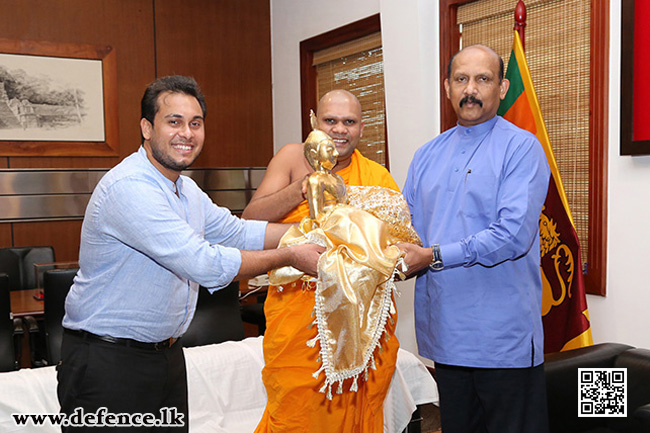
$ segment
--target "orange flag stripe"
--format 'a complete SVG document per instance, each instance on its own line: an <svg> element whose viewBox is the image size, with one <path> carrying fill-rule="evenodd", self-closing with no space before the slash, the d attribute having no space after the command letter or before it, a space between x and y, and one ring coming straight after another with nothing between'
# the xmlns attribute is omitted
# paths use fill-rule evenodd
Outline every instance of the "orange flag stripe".
<svg viewBox="0 0 650 433"><path fill-rule="evenodd" d="M519 96L510 109L502 116L507 120L511 122L519 127L537 135L537 127L533 113L532 113L526 90L519 95Z"/></svg>

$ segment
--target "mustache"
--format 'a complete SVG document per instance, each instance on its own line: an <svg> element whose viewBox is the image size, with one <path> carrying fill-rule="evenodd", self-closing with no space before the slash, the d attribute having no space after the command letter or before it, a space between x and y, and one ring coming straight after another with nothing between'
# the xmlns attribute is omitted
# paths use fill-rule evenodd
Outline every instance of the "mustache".
<svg viewBox="0 0 650 433"><path fill-rule="evenodd" d="M483 106L483 102L479 99L475 98L474 96L468 95L460 100L459 105L461 107L467 103L469 102L478 104L481 108Z"/></svg>

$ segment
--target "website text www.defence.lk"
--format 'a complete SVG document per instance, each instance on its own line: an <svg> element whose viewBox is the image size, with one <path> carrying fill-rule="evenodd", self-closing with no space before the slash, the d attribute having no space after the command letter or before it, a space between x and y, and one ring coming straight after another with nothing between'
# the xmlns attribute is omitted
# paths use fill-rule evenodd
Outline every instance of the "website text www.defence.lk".
<svg viewBox="0 0 650 433"><path fill-rule="evenodd" d="M83 408L78 408L70 415L59 413L54 414L50 413L46 414L28 414L20 413L12 414L14 422L17 426L24 426L29 425L38 426L50 424L54 426L75 427L107 427L178 427L184 425L184 413L178 413L177 408L161 408L158 415L150 413L120 413L116 414L108 412L107 408L103 407L94 412L85 413Z"/></svg>

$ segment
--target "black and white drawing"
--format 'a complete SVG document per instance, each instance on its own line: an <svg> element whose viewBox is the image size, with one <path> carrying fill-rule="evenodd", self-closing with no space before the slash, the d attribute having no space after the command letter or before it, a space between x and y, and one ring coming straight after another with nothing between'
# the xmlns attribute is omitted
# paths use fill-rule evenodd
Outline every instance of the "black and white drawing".
<svg viewBox="0 0 650 433"><path fill-rule="evenodd" d="M100 60L48 57L28 55L0 54L0 140L35 141L104 141L104 109L103 98L102 65Z"/></svg>

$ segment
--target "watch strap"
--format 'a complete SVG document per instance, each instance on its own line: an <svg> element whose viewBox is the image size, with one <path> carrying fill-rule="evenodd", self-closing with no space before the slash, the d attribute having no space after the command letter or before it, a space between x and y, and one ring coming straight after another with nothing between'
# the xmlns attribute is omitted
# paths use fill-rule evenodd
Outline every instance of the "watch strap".
<svg viewBox="0 0 650 433"><path fill-rule="evenodd" d="M442 270L444 267L440 250L439 244L434 244L432 247L432 260L429 266L434 270Z"/></svg>

